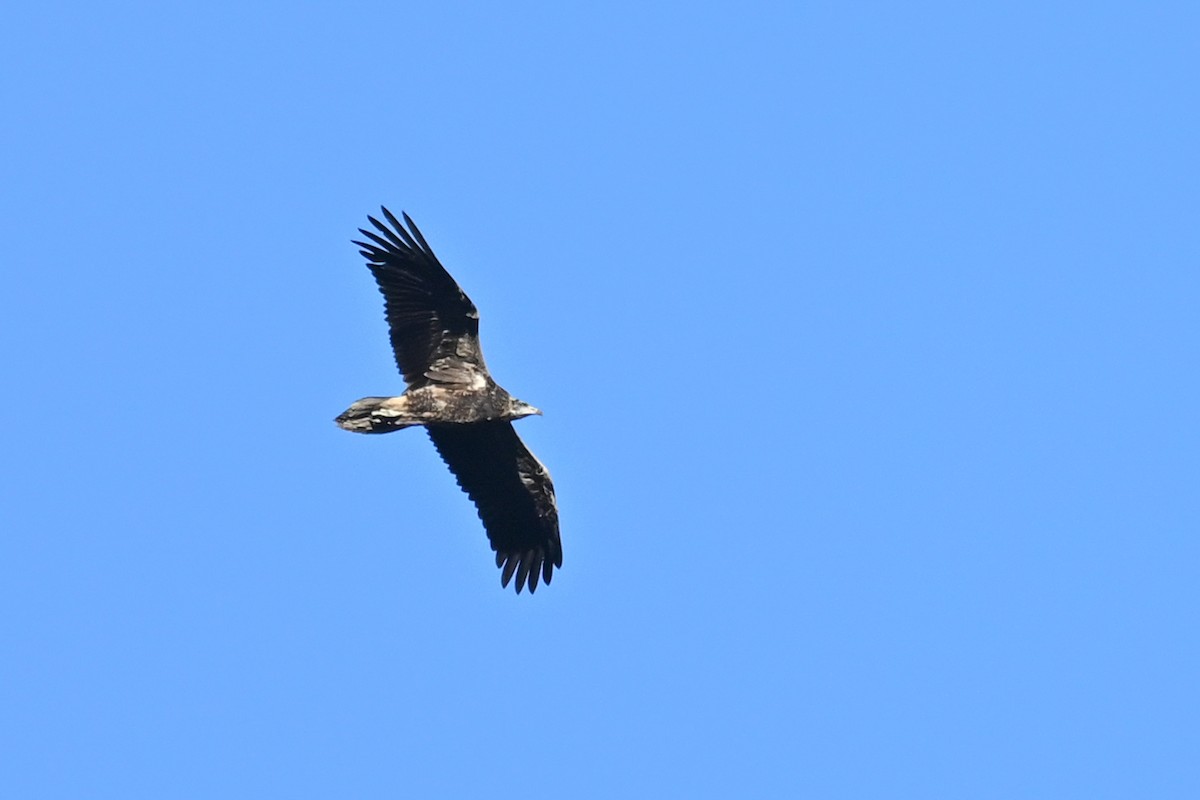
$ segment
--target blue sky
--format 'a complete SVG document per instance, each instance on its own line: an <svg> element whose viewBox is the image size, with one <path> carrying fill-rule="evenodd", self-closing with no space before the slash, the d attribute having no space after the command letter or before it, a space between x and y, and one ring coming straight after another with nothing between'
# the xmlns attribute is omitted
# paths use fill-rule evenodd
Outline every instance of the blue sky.
<svg viewBox="0 0 1200 800"><path fill-rule="evenodd" d="M0 796L16 798L407 797L1197 797L1198 362L1197 11L1188 3L615 3L517 4L29 4L6 11L0 77L0 216L7 290L0 295L4 472L0 488ZM563 524L564 569L533 597L502 590L476 513L419 431L367 438L338 431L331 419L358 396L399 392L377 292L350 239L380 203L408 211L480 309L487 362L503 386L546 411L517 429L555 475Z"/></svg>

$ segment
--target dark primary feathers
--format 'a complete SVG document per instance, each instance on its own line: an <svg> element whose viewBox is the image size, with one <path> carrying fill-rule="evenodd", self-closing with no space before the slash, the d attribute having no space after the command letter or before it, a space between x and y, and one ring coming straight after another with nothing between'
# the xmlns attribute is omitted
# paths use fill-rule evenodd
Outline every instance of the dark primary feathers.
<svg viewBox="0 0 1200 800"><path fill-rule="evenodd" d="M502 567L502 585L506 586L515 572L517 591L527 582L531 592L535 590L540 576L546 584L550 584L553 568L562 566L562 552L554 490L548 472L523 444L509 421L492 421L465 425L429 425L427 430L439 453L477 507L496 556L497 567Z"/></svg>
<svg viewBox="0 0 1200 800"><path fill-rule="evenodd" d="M462 339L472 344L471 352L478 354L478 312L474 305L440 263L417 227L406 213L402 215L411 233L386 209L381 212L391 224L390 228L373 217L367 217L380 234L363 229L358 229L370 242L356 241L385 298L385 310L393 350L398 367L409 385L422 383L440 351ZM481 357L478 366L483 369Z"/></svg>

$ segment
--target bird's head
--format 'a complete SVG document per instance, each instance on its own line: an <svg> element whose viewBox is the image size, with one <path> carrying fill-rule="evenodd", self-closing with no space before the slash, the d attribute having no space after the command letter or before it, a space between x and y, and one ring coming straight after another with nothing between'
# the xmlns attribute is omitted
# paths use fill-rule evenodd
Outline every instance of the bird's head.
<svg viewBox="0 0 1200 800"><path fill-rule="evenodd" d="M541 410L523 401L513 398L512 403L512 412L515 418L519 418L534 415L540 415L544 414Z"/></svg>

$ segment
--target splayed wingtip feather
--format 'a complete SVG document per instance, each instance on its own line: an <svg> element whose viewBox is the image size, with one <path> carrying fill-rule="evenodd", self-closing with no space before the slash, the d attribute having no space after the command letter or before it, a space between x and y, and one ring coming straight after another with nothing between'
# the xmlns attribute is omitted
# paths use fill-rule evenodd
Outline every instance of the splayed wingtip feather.
<svg viewBox="0 0 1200 800"><path fill-rule="evenodd" d="M525 553L519 558L518 569L516 575L517 591L520 592L521 588L526 582L529 575L530 567L530 553Z"/></svg>
<svg viewBox="0 0 1200 800"><path fill-rule="evenodd" d="M504 565L501 578L502 587L506 587L511 579L519 563L518 554L514 554L507 555L507 560ZM518 583L518 593L520 585Z"/></svg>

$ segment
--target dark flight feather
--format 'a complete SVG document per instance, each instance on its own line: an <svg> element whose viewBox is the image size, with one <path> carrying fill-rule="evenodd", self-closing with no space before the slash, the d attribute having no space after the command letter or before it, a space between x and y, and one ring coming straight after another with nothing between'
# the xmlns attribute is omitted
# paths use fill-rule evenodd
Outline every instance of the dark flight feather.
<svg viewBox="0 0 1200 800"><path fill-rule="evenodd" d="M548 472L523 444L509 421L492 421L463 425L428 425L428 433L439 453L476 506L502 570L502 585L507 586L515 572L518 592L526 582L532 592L540 578L549 585L554 567L562 567L562 552L554 488Z"/></svg>
<svg viewBox="0 0 1200 800"><path fill-rule="evenodd" d="M464 337L474 340L473 352L478 353L478 313L474 305L440 263L412 221L405 214L405 220L419 239L419 244L385 207L383 214L394 226L394 230L370 215L368 220L382 233L382 237L365 229L358 229L370 242L356 241L385 299L385 311L393 350L397 365L409 385L421 384L430 378L426 374L440 351L457 339ZM485 369L480 359L479 368Z"/></svg>

